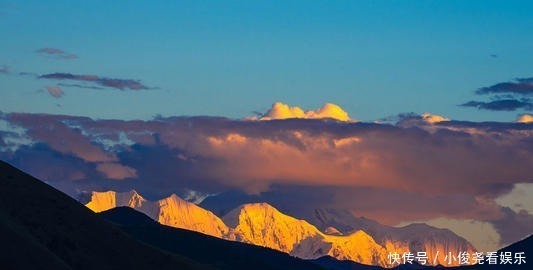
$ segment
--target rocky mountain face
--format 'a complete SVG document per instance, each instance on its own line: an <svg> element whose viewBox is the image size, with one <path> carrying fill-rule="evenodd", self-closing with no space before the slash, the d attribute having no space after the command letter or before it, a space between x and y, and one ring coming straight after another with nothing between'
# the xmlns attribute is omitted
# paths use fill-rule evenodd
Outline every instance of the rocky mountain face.
<svg viewBox="0 0 533 270"><path fill-rule="evenodd" d="M316 210L314 215L308 219L310 222L285 215L267 203L253 203L241 205L220 218L211 212L184 200L175 195L154 202L148 201L134 191L124 193L108 192L93 192L85 206L98 213L119 206L127 206L144 213L161 224L191 230L224 239L237 241L272 248L305 259L315 259L327 255L342 260L349 260L370 265L389 266L387 255L391 252L399 253L425 251L429 258L434 258L435 254L457 254L464 251L471 253L475 249L467 241L448 230L439 229L423 224L414 224L399 228L382 225L374 221L362 218L357 218L345 211L325 210ZM436 264L443 263L444 256L439 256Z"/></svg>

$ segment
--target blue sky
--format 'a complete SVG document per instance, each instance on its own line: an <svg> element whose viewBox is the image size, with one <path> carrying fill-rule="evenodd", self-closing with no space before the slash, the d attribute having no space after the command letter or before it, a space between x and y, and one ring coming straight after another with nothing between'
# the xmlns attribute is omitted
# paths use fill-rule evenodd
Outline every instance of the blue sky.
<svg viewBox="0 0 533 270"><path fill-rule="evenodd" d="M7 70L7 74L0 74L1 99L0 110L4 112L30 112L81 115L99 118L146 119L158 115L215 115L240 118L252 115L254 111L265 112L273 102L279 101L307 109L315 109L327 102L338 104L354 118L369 121L406 112L440 114L453 119L479 121L513 121L523 110L504 112L456 106L471 100L490 100L490 96L475 95L475 90L517 78L533 78L533 21L531 1L152 1L0 1L0 66ZM19 76L19 71L42 75L56 72L83 75L97 75L105 78L138 80L152 89L135 91L106 88L97 90L65 86L59 86L65 94L60 98L51 97L44 87L72 82L41 79L30 76ZM35 53L40 48L56 48L79 57L75 59L60 59L54 56Z"/></svg>

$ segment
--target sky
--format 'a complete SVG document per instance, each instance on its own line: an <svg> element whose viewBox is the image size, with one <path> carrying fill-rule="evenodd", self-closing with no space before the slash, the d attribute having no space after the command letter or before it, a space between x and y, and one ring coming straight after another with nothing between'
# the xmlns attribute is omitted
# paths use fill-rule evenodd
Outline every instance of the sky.
<svg viewBox="0 0 533 270"><path fill-rule="evenodd" d="M0 158L30 173L74 197L85 191L112 189L122 191L133 189L153 200L173 193L203 196L238 193L241 200L263 200L297 216L312 208L338 208L394 226L420 221L450 229L469 240L480 250L491 251L520 239L533 231L533 123L533 21L531 1L149 1L0 1Z"/></svg>
<svg viewBox="0 0 533 270"><path fill-rule="evenodd" d="M513 120L526 109L493 112L489 110L458 106L473 100L487 102L494 97L474 94L479 88L532 76L530 64L533 59L533 20L529 11L533 6L530 1L209 1L132 1L127 4L117 1L74 2L70 1L0 1L1 34L0 66L10 74L0 77L3 95L0 106L4 112L18 111L70 114L101 118L148 119L156 115L212 115L239 118L251 115L256 111L266 111L276 100L310 109L317 108L327 101L338 104L357 119L372 121L400 113L436 113L460 120L488 121L493 120L506 121ZM92 91L71 86L58 86L64 94L60 99L48 95L46 88L75 83L34 77L51 73L66 73L80 75L95 75L107 78L140 80L147 89L133 91L108 88ZM38 51L47 48L65 51L64 55Z"/></svg>

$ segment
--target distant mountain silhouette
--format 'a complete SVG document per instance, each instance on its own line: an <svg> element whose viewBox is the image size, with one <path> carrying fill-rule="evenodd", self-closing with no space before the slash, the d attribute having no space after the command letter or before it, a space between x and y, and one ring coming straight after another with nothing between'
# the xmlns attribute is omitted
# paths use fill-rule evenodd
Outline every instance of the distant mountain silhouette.
<svg viewBox="0 0 533 270"><path fill-rule="evenodd" d="M181 254L194 260L224 270L252 269L257 270L283 270L287 269L296 270L318 270L323 268L310 262L293 257L285 253L271 249L234 241L230 241L187 230L162 225L154 221L148 216L129 207L118 207L99 213L102 217L117 225L125 232L135 238L148 244L173 253Z"/></svg>
<svg viewBox="0 0 533 270"><path fill-rule="evenodd" d="M189 269L196 270L213 268L201 265L185 257L160 250L140 242L130 237L70 197L4 162L0 161L0 237L2 245L0 253L0 269L52 269L56 270L71 269L81 270L88 269Z"/></svg>

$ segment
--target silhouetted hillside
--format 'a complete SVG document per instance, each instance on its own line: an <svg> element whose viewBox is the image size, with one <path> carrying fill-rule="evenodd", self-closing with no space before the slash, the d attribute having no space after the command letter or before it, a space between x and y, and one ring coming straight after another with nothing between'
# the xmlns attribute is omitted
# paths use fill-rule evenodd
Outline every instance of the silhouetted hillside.
<svg viewBox="0 0 533 270"><path fill-rule="evenodd" d="M346 260L337 260L336 258L329 256L323 256L323 257L316 259L310 261L323 267L328 270L381 270L386 269L378 266L371 266L357 263L352 261Z"/></svg>
<svg viewBox="0 0 533 270"><path fill-rule="evenodd" d="M2 242L2 248L0 254L0 269L97 269L101 270L108 269L210 269L181 256L168 253L149 246L128 236L73 199L42 182L28 175L4 162L0 161L0 238Z"/></svg>

